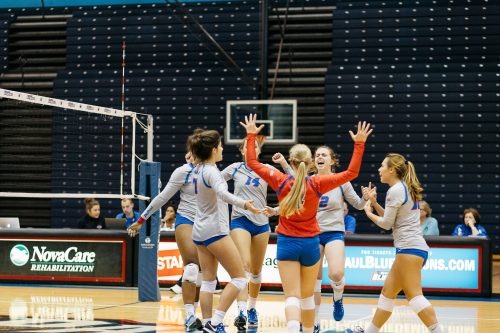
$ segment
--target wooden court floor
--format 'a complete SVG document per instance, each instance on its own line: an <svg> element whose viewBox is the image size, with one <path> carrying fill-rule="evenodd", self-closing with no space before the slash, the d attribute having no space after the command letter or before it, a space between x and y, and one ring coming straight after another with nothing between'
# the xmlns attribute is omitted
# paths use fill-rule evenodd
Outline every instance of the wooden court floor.
<svg viewBox="0 0 500 333"><path fill-rule="evenodd" d="M184 316L181 296L162 289L162 300L158 302L137 302L137 289L127 288L92 288L49 286L32 286L0 285L0 332L179 332L183 332L183 322ZM485 333L500 332L500 299L436 299L430 298L447 333ZM366 326L374 312L377 300L376 296L353 296L345 297L345 319L341 322L333 321L331 313L331 297L324 296L320 313L322 332L343 332L346 327L357 325ZM260 315L260 326L251 332L286 332L286 324L284 314L283 295L278 293L264 293L260 298L257 308ZM394 333L424 333L429 331L418 321L416 316L407 306L407 302L402 299L398 301L393 315L382 331ZM235 313L234 305L226 315L227 332L237 332L232 323Z"/></svg>

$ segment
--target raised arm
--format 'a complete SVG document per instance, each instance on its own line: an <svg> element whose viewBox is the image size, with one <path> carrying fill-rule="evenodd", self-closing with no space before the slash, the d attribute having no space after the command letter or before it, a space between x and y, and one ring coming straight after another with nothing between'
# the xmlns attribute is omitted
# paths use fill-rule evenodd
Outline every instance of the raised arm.
<svg viewBox="0 0 500 333"><path fill-rule="evenodd" d="M282 173L275 169L271 169L258 161L256 156L255 147L256 136L264 126L263 124L257 128L256 123L256 115L251 114L249 117L245 116L245 123L241 122L239 123L246 129L247 133L246 157L248 166L261 177L264 181L268 183L271 188L276 192L279 187L279 185L289 176Z"/></svg>
<svg viewBox="0 0 500 333"><path fill-rule="evenodd" d="M364 151L364 144L371 133L374 130L370 128L370 124L365 122L359 122L357 126L357 132L355 135L351 130L349 133L354 143L354 150L347 170L336 174L316 176L315 179L318 190L321 194L326 193L335 188L354 179L358 176Z"/></svg>
<svg viewBox="0 0 500 333"><path fill-rule="evenodd" d="M293 170L286 160L284 156L280 153L278 152L273 155L272 160L274 163L278 164L282 167L283 171L289 175L294 176L294 174Z"/></svg>

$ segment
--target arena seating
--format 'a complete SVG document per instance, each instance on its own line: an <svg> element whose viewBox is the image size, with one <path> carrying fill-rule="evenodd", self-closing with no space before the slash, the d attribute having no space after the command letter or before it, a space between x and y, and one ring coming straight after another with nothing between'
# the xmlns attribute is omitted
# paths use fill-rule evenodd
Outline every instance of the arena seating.
<svg viewBox="0 0 500 333"><path fill-rule="evenodd" d="M114 6L87 8L75 12L68 23L66 68L59 73L54 85L54 95L59 98L112 107L121 108L121 81L122 39L126 40L126 60L125 105L128 110L153 114L155 123L155 137L154 160L162 162L162 182L166 183L172 171L184 162L185 139L195 128L201 126L217 129L223 134L225 123L225 102L229 99L255 99L259 96L255 86L258 77L259 27L258 4L251 1L158 5ZM74 201L54 200L52 212L53 224L67 226L74 221L74 216L84 215L82 204ZM200 23L239 65L245 76L240 73L218 52L200 34L193 22L192 17ZM104 212L108 217L120 208L116 201L105 202L105 207L115 207ZM225 149L227 164L236 158L236 148ZM93 144L98 149L106 149L105 145L96 145L103 138L97 138ZM142 134L136 142L146 142ZM127 171L125 177L127 186L130 178ZM118 174L113 174L112 179L119 179ZM130 169L127 162L125 170Z"/></svg>
<svg viewBox="0 0 500 333"><path fill-rule="evenodd" d="M399 152L415 163L418 174L424 186L427 200L433 209L443 235L451 234L454 226L461 222L460 214L466 207L475 206L482 215L482 223L495 241L495 250L499 252L499 188L498 175L500 167L498 150L500 93L498 56L500 36L499 29L500 7L485 1L338 1L333 21L334 31L332 61L327 74L326 97L326 123L325 140L342 153L342 162L346 167L352 146L344 129L361 119L375 123L375 134L366 147L365 163L355 186L372 181L379 183L377 170L386 152ZM372 224L358 223L358 231L377 231L377 227ZM380 201L387 187L379 185Z"/></svg>

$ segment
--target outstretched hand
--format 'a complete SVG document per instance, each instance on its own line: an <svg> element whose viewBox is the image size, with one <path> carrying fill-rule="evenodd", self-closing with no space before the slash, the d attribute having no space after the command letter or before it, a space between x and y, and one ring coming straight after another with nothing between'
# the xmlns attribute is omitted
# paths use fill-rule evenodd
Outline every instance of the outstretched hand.
<svg viewBox="0 0 500 333"><path fill-rule="evenodd" d="M136 222L131 225L131 226L127 228L128 235L131 237L135 237L139 231L142 226L143 225Z"/></svg>
<svg viewBox="0 0 500 333"><path fill-rule="evenodd" d="M370 128L371 124L364 121L363 122L359 121L357 127L357 132L355 135L350 129L349 133L351 137L354 142L366 142L368 136L372 133L373 129L374 128Z"/></svg>
<svg viewBox="0 0 500 333"><path fill-rule="evenodd" d="M245 203L244 209L245 209L256 215L264 213L263 212L263 210L256 208L253 204L253 200L247 200Z"/></svg>
<svg viewBox="0 0 500 333"><path fill-rule="evenodd" d="M377 189L374 185L373 187L371 182L370 181L368 187L361 186L363 197L364 200L367 201L376 202L377 196Z"/></svg>
<svg viewBox="0 0 500 333"><path fill-rule="evenodd" d="M258 128L256 122L257 115L255 114L250 114L249 116L245 116L245 122L240 122L240 123L246 130L247 134L257 134L263 129L265 125L261 124Z"/></svg>

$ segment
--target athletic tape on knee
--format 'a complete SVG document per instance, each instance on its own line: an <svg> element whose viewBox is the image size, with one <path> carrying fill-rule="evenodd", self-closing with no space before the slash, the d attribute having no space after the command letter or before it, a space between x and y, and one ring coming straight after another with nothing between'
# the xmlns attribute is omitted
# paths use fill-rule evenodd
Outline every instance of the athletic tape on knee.
<svg viewBox="0 0 500 333"><path fill-rule="evenodd" d="M205 292L214 293L216 288L217 280L209 281L207 281L203 280L201 284L200 292Z"/></svg>
<svg viewBox="0 0 500 333"><path fill-rule="evenodd" d="M392 312L394 307L395 300L386 297L382 294L380 294L377 307L385 311Z"/></svg>
<svg viewBox="0 0 500 333"><path fill-rule="evenodd" d="M315 285L315 287L314 292L321 293L322 287L322 280L316 280Z"/></svg>
<svg viewBox="0 0 500 333"><path fill-rule="evenodd" d="M420 312L424 309L431 306L431 303L422 295L420 295L415 297L409 301L409 305L413 310L414 312L418 314Z"/></svg>
<svg viewBox="0 0 500 333"><path fill-rule="evenodd" d="M314 296L309 296L311 297L304 298L300 300L300 305L302 310L314 310L315 308Z"/></svg>
<svg viewBox="0 0 500 333"><path fill-rule="evenodd" d="M260 272L259 274L253 275L252 273L250 280L251 283L256 284L260 284L262 280L262 276Z"/></svg>
<svg viewBox="0 0 500 333"><path fill-rule="evenodd" d="M184 267L184 271L182 277L182 281L184 282L186 281L192 283L196 283L198 277L199 271L199 267L197 264L193 263L189 263Z"/></svg>
<svg viewBox="0 0 500 333"><path fill-rule="evenodd" d="M197 288L201 287L202 283L202 274L201 270L198 274L198 276L196 282L196 287L199 287Z"/></svg>
<svg viewBox="0 0 500 333"><path fill-rule="evenodd" d="M288 307L296 307L300 309L300 300L296 297L287 297L285 301L285 308Z"/></svg>
<svg viewBox="0 0 500 333"><path fill-rule="evenodd" d="M241 277L239 278L232 278L230 282L231 283L238 289L241 290L245 289L247 287L248 281L246 278Z"/></svg>
<svg viewBox="0 0 500 333"><path fill-rule="evenodd" d="M343 289L345 285L345 277L341 277L343 278L339 281L333 281L332 279L331 284L334 289Z"/></svg>

